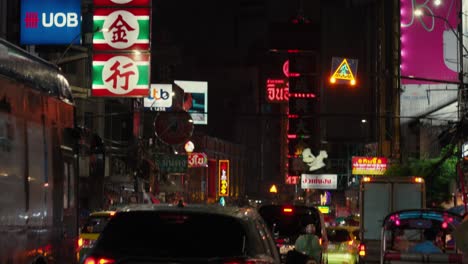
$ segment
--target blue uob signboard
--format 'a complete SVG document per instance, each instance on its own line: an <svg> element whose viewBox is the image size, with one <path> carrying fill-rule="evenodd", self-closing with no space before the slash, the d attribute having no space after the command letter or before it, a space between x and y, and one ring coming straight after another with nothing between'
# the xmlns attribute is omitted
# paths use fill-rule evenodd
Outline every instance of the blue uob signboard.
<svg viewBox="0 0 468 264"><path fill-rule="evenodd" d="M81 0L21 0L21 23L20 41L22 45L60 44L65 45L81 43Z"/></svg>

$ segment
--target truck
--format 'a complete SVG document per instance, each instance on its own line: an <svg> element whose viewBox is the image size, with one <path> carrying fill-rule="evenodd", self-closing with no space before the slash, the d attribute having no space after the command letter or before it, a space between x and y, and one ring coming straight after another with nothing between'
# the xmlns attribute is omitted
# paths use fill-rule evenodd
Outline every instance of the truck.
<svg viewBox="0 0 468 264"><path fill-rule="evenodd" d="M425 208L425 197L426 193L425 188L425 182L422 177L412 176L363 176L360 181L359 205L360 219L360 241L361 243L359 247L360 263L378 263L380 260L381 230L384 218L389 214L396 211L408 209L421 209Z"/></svg>

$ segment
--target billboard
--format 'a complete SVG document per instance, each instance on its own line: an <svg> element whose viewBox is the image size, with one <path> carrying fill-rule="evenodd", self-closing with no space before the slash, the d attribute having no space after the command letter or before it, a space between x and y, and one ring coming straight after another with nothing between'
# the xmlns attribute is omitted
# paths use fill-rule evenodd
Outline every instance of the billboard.
<svg viewBox="0 0 468 264"><path fill-rule="evenodd" d="M188 111L192 117L194 124L201 124L205 125L208 124L208 96L207 89L208 91L208 86L207 82L197 81L177 81L177 80L173 82L184 90L184 101L183 106L184 110Z"/></svg>
<svg viewBox="0 0 468 264"><path fill-rule="evenodd" d="M352 157L352 174L355 175L383 175L385 172L387 168L387 164L388 164L387 158L383 157Z"/></svg>
<svg viewBox="0 0 468 264"><path fill-rule="evenodd" d="M441 82L458 82L459 61L457 36L458 14L460 10L460 1L452 0L437 3L437 1L419 1L416 5L414 0L401 0L400 4L401 8L401 34L400 38L401 44L401 66L402 84L419 84L434 83L429 80L435 80Z"/></svg>
<svg viewBox="0 0 468 264"><path fill-rule="evenodd" d="M149 54L142 54L138 55L134 54L95 54L93 57L92 76L93 80L92 85L92 96L132 97L147 97L149 89L149 64L150 58Z"/></svg>
<svg viewBox="0 0 468 264"><path fill-rule="evenodd" d="M81 0L21 0L20 19L20 45L43 45L55 44L62 45L77 44L81 44Z"/></svg>
<svg viewBox="0 0 468 264"><path fill-rule="evenodd" d="M152 110L159 111L166 111L167 108L171 108L173 103L173 92L171 84L151 84L149 93L148 97L144 97L144 107Z"/></svg>

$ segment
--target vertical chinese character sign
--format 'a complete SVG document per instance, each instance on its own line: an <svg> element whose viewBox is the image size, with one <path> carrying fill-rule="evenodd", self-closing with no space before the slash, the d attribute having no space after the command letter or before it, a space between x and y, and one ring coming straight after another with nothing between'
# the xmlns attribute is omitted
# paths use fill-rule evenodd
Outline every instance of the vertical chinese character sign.
<svg viewBox="0 0 468 264"><path fill-rule="evenodd" d="M218 192L219 196L229 196L229 160L219 160L218 174L219 179Z"/></svg>
<svg viewBox="0 0 468 264"><path fill-rule="evenodd" d="M93 96L120 97L148 97L150 80L150 19L151 13L150 2L142 0L94 0L96 6L105 5L105 8L95 8L93 17L94 25L93 47L94 51L92 74L93 72L92 93Z"/></svg>

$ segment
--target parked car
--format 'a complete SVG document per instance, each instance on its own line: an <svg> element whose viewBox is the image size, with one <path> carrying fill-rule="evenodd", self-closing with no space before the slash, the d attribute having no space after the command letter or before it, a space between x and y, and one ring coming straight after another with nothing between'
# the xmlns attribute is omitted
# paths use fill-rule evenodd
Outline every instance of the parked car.
<svg viewBox="0 0 468 264"><path fill-rule="evenodd" d="M110 220L92 249L82 263L86 264L97 263L119 263L123 261L127 263L255 263L276 264L280 263L279 255L271 234L265 223L258 213L255 208L224 207L217 205L185 205L181 203L176 205L171 204L143 205L136 205L123 208Z"/></svg>
<svg viewBox="0 0 468 264"><path fill-rule="evenodd" d="M289 251L294 250L294 245L296 240L299 235L304 233L306 225L313 224L316 229L316 234L319 238L322 245L325 249L328 241L323 216L316 207L303 205L281 204L264 204L259 207L258 210L272 232L282 260L284 262Z"/></svg>
<svg viewBox="0 0 468 264"><path fill-rule="evenodd" d="M99 212L94 212L89 215L85 223L81 228L78 241L78 255L77 257L79 261L83 258L95 243L105 226L109 221L112 216L115 215L115 211L97 211Z"/></svg>
<svg viewBox="0 0 468 264"><path fill-rule="evenodd" d="M332 227L326 227L327 233L328 243L326 252L324 254L324 259L326 259L328 264L341 263L355 264L359 262L359 246L360 242L359 235L359 227L353 226L336 226Z"/></svg>

